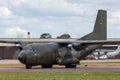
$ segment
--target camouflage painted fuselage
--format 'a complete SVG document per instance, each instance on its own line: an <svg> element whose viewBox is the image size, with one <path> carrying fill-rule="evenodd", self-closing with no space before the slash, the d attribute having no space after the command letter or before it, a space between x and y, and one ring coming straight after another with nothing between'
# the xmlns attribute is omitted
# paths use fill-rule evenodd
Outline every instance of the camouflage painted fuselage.
<svg viewBox="0 0 120 80"><path fill-rule="evenodd" d="M57 64L61 65L74 64L79 64L79 60L83 59L97 48L101 46L99 45L95 45L87 46L84 50L78 51L77 52L74 48L70 47L70 49L65 47L63 47L56 43L32 43L34 44L30 44L25 47L24 50L22 50L19 56L22 57L22 60L20 60L22 63L27 64L34 66L35 65L50 65Z"/></svg>
<svg viewBox="0 0 120 80"><path fill-rule="evenodd" d="M51 43L35 43L27 45L24 49L20 54L20 56L24 54L25 58L25 60L21 61L21 62L25 64L36 65L46 65L55 64L56 62L56 58L59 56L58 53L57 49L60 47L58 44L52 43L52 46Z"/></svg>

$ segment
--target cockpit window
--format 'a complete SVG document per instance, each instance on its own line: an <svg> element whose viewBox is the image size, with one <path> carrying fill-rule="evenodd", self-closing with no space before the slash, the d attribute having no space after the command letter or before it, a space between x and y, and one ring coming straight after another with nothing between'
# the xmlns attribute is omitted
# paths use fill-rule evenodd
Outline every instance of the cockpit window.
<svg viewBox="0 0 120 80"><path fill-rule="evenodd" d="M30 47L29 50L30 48L30 52L36 52L36 50L32 45L28 47Z"/></svg>
<svg viewBox="0 0 120 80"><path fill-rule="evenodd" d="M28 45L23 48L25 50L29 50L31 52L36 52L36 50L32 45Z"/></svg>
<svg viewBox="0 0 120 80"><path fill-rule="evenodd" d="M31 47L30 48L30 52L36 52L35 48Z"/></svg>

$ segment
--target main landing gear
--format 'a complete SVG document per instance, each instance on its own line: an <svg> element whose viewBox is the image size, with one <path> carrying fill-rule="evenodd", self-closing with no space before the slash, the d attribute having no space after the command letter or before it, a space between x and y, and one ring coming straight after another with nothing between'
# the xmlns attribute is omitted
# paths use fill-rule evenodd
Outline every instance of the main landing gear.
<svg viewBox="0 0 120 80"><path fill-rule="evenodd" d="M41 65L42 68L52 68L52 65ZM32 67L32 65L27 64L25 65L26 69L31 69Z"/></svg>
<svg viewBox="0 0 120 80"><path fill-rule="evenodd" d="M66 67L64 68L76 68L76 64L68 64L64 66ZM52 68L52 65L41 65L41 68ZM26 66L26 69L31 69L32 67L32 65L26 64L25 68Z"/></svg>
<svg viewBox="0 0 120 80"><path fill-rule="evenodd" d="M67 64L69 65L65 65L65 68L76 68L76 64Z"/></svg>
<svg viewBox="0 0 120 80"><path fill-rule="evenodd" d="M52 65L41 65L42 68L52 68Z"/></svg>

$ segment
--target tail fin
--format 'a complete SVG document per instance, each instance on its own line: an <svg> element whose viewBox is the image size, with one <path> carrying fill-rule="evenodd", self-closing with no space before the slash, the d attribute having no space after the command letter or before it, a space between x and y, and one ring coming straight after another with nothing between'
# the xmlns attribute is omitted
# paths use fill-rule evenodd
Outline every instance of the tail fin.
<svg viewBox="0 0 120 80"><path fill-rule="evenodd" d="M106 40L107 38L107 11L103 10L98 10L98 12L95 24L93 32L90 33L86 35L79 39L80 40Z"/></svg>

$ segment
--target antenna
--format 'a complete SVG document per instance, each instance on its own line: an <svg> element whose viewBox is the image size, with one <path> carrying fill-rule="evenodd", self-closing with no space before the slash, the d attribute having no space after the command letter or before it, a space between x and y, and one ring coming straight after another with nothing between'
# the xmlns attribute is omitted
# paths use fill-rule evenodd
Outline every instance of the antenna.
<svg viewBox="0 0 120 80"><path fill-rule="evenodd" d="M28 38L30 38L30 32L27 32Z"/></svg>

